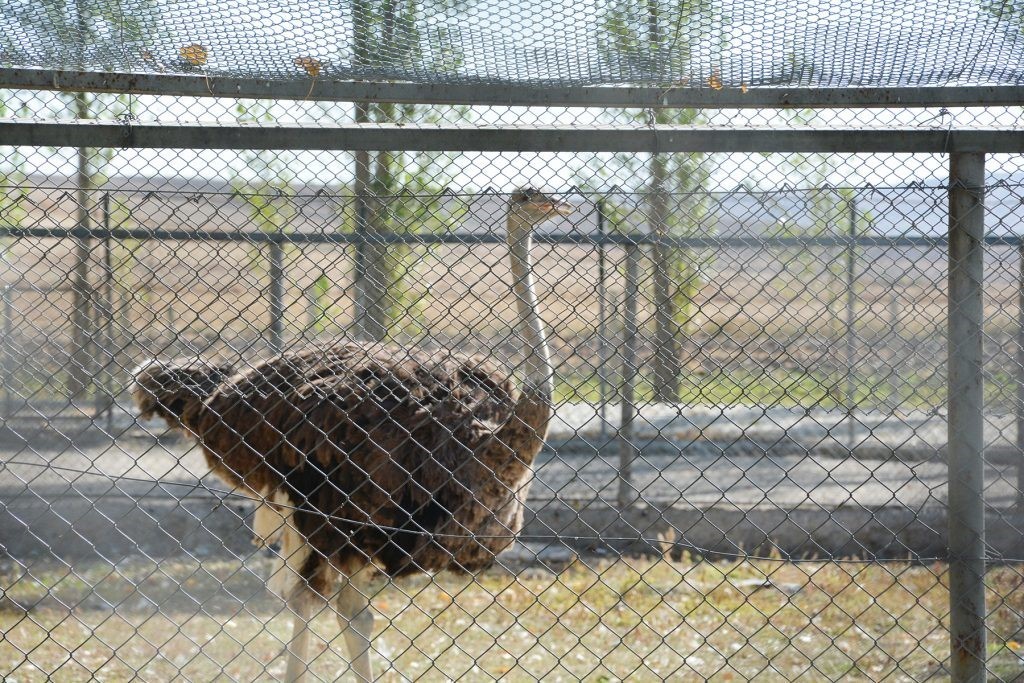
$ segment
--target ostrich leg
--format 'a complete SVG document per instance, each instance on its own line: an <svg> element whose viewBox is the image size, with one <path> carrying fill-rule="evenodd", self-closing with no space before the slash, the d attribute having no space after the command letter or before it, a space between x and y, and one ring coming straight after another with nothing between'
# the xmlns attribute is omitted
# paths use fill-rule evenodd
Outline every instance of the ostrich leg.
<svg viewBox="0 0 1024 683"><path fill-rule="evenodd" d="M373 631L374 619L369 603L367 582L361 581L357 582L352 575L343 578L343 584L336 598L337 617L346 641L351 669L360 683L367 683L374 680L370 659L370 645Z"/></svg>
<svg viewBox="0 0 1024 683"><path fill-rule="evenodd" d="M298 586L293 589L288 597L287 604L293 615L293 631L291 640L288 645L288 658L285 679L286 683L299 683L304 680L308 667L308 658L311 632L309 626L313 606L316 596L304 581L300 581Z"/></svg>

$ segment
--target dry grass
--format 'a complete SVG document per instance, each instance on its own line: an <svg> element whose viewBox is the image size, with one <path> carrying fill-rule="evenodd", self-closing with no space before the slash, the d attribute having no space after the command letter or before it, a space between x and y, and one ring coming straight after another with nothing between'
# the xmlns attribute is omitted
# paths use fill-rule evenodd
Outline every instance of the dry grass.
<svg viewBox="0 0 1024 683"><path fill-rule="evenodd" d="M839 257L826 249L802 253L800 262L787 266L798 254L752 249L722 249L705 271L679 352L687 365L681 403L708 405L764 403L810 406L844 404L845 366L840 352L845 340L843 281L831 268ZM154 354L220 356L237 364L267 356L270 319L266 254L252 244L146 240L136 245L130 260L120 247L111 331L97 335L99 366L90 370L115 388L124 386L127 370ZM862 255L866 268L856 291L857 403L864 407L932 408L943 404L944 373L935 371L945 349L939 329L945 314L945 259L937 249L911 257L896 249ZM397 342L447 346L486 353L512 365L519 349L508 331L518 315L510 289L506 250L500 245L449 245L415 249L393 331ZM598 254L592 249L569 245L537 245L536 254L541 304L559 377L559 396L572 400L596 400L598 393L597 367L614 383L621 364L614 349L600 349L599 330L616 346L622 338L623 248L607 249L604 301L608 323L601 331ZM12 297L12 340L7 365L16 393L32 400L65 400L72 326L67 313L74 301L66 280L75 265L71 241L25 238L11 245L10 260L19 264L19 279ZM283 329L289 346L325 345L352 332L352 251L328 244L286 248ZM1016 288L1009 273L1016 272L1016 251L994 250L986 281L988 350L989 404L995 409L1010 409L1013 395L1003 378L1013 371L1002 352L1015 328ZM640 361L653 354L654 317L649 260L643 260L638 316ZM226 226L217 214L208 228L229 230L248 225L244 215ZM90 271L99 287L102 250L96 248ZM314 286L322 277L331 285L321 292ZM639 400L645 399L646 382L640 382Z"/></svg>
<svg viewBox="0 0 1024 683"><path fill-rule="evenodd" d="M513 573L494 569L475 578L445 576L378 588L372 603L379 616L373 657L385 680L587 680L838 680L919 680L944 678L943 663L948 654L946 569L944 565L808 563L796 564L769 561L695 562L686 557L673 560L641 558L572 562L556 571L533 567ZM6 594L0 609L0 672L7 681L80 680L238 680L274 679L283 673L282 649L291 621L279 602L262 589L266 558L239 561L135 561L66 569L11 567L0 578ZM990 571L991 661L996 681L1024 675L1016 643L1024 609L1021 568L1005 566ZM317 656L310 668L329 681L344 667L338 626L329 608L316 617Z"/></svg>

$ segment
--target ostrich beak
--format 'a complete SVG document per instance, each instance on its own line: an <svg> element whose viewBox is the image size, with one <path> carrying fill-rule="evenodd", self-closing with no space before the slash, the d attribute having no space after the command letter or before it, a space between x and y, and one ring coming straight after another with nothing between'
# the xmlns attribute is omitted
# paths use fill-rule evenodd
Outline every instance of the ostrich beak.
<svg viewBox="0 0 1024 683"><path fill-rule="evenodd" d="M551 214L555 214L563 216L567 216L571 214L575 211L576 207L569 203L555 200L547 201L539 207L546 213Z"/></svg>

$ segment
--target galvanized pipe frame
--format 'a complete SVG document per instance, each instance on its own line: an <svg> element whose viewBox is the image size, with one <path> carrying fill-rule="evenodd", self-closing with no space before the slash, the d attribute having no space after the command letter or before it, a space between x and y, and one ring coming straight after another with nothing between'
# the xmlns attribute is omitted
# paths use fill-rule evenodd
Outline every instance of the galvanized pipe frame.
<svg viewBox="0 0 1024 683"><path fill-rule="evenodd" d="M1024 86L837 87L833 88L784 87L712 88L640 86L634 87L499 83L425 83L338 80L327 78L280 80L223 76L150 73L129 73L41 69L0 68L0 87L69 92L104 92L142 95L239 98L332 102L376 102L513 106L646 108L892 108L999 106L1024 106Z"/></svg>
<svg viewBox="0 0 1024 683"><path fill-rule="evenodd" d="M974 153L950 155L949 226L948 365L948 520L951 666L951 680L962 683L986 680L986 654L984 461L983 326L985 154Z"/></svg>
<svg viewBox="0 0 1024 683"><path fill-rule="evenodd" d="M213 123L197 124L144 124L88 121L80 122L0 120L0 145L124 149L204 149L453 152L587 152L655 153L695 152L712 153L1024 153L1024 130L1000 129L896 128L878 129L854 128L714 128L695 126L660 126L649 128L613 126L576 126L482 127L463 125L426 126L395 124L300 125L264 126Z"/></svg>

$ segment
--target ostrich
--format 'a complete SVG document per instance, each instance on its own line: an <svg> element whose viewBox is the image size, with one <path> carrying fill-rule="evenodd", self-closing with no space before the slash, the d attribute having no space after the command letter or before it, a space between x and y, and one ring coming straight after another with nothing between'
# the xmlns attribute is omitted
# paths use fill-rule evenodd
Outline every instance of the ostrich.
<svg viewBox="0 0 1024 683"><path fill-rule="evenodd" d="M572 208L530 188L513 193L508 205L507 228L512 287L519 312L515 332L524 349L523 384L517 391L511 377L485 356L372 343L341 343L332 347L288 352L241 371L200 359L147 362L134 373L133 396L142 418L158 416L196 438L212 471L238 489L263 500L254 517L255 542L280 545L281 566L271 575L271 588L281 595L294 615L285 679L296 682L304 678L310 637L308 622L315 607L341 579L334 601L353 672L363 680L373 680L369 650L374 618L369 606L367 581L378 571L390 578L449 570L472 572L487 568L522 528L524 499L532 476L532 462L542 446L552 412L553 373L535 291L530 254L532 226Z"/></svg>

